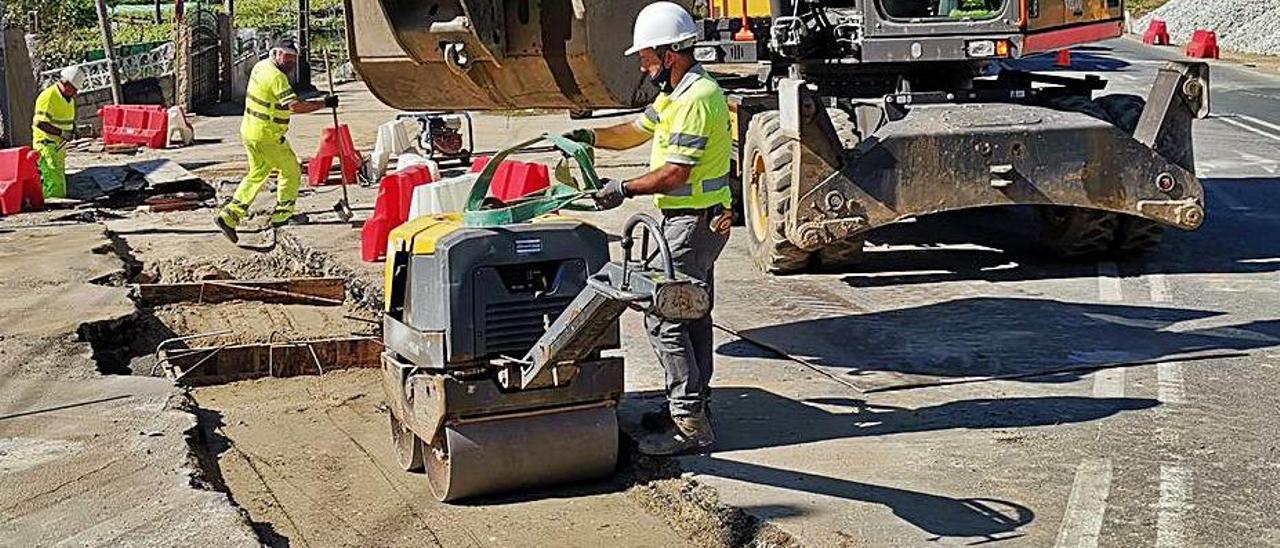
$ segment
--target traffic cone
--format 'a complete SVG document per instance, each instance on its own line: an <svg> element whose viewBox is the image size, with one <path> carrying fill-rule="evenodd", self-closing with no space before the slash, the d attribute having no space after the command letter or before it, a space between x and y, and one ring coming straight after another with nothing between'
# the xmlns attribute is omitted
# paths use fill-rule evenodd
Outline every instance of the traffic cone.
<svg viewBox="0 0 1280 548"><path fill-rule="evenodd" d="M1071 68L1072 64L1070 50L1059 50L1056 57L1055 66L1061 68Z"/></svg>

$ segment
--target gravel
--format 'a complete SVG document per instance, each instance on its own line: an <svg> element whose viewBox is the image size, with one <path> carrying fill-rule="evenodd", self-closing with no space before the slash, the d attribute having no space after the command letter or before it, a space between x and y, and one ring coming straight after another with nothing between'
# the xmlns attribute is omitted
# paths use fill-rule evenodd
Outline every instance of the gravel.
<svg viewBox="0 0 1280 548"><path fill-rule="evenodd" d="M1280 55L1280 0L1172 0L1139 21L1135 28L1136 32L1143 32L1152 18L1166 20L1173 43L1187 43L1194 29L1206 29L1216 31L1220 47L1238 52L1271 55Z"/></svg>

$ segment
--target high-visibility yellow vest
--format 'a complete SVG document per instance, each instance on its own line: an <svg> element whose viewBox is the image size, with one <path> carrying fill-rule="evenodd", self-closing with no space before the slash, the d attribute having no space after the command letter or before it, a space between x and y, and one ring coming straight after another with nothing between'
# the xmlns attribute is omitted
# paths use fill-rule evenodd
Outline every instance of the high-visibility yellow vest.
<svg viewBox="0 0 1280 548"><path fill-rule="evenodd" d="M656 198L657 206L662 209L702 209L717 205L730 206L732 201L729 178L730 158L732 150L729 107L723 92L717 83L699 66L694 66L669 93L660 93L653 103L635 122L637 128L653 135L649 170L655 170L670 162L692 166L687 184L667 194L659 194Z"/></svg>
<svg viewBox="0 0 1280 548"><path fill-rule="evenodd" d="M69 137L74 125L76 116L74 99L65 97L55 83L41 92L36 99L32 124L33 128L33 144L39 144L43 141L58 143ZM35 126L41 122L45 122L54 126L63 131L63 137L52 135Z"/></svg>
<svg viewBox="0 0 1280 548"><path fill-rule="evenodd" d="M246 108L241 127L241 136L247 140L277 139L284 135L287 130L291 113L288 106L299 99L289 83L287 75L278 68L272 60L264 59L256 64L251 71L245 101Z"/></svg>

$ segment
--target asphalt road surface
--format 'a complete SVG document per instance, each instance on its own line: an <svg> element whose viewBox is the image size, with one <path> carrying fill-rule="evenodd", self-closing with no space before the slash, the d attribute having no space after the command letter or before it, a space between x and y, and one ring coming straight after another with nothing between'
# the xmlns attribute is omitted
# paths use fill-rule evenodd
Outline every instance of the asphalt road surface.
<svg viewBox="0 0 1280 548"><path fill-rule="evenodd" d="M1135 261L1065 264L1045 258L1033 246L1034 228L1020 211L979 211L919 220L877 233L863 263L844 272L778 277L759 275L746 253L745 234L738 228L717 267L716 451L678 459L691 479L715 489L720 502L743 509L812 546L923 546L995 542L1008 546L1280 546L1280 425L1280 369L1280 306L1280 216L1270 207L1280 196L1280 77L1225 63L1213 63L1213 116L1196 124L1196 163L1208 196L1208 220L1196 233L1170 233L1156 253ZM153 379L94 378L88 353L50 340L13 336L0 359L0 435L0 466L0 543L103 545L182 538L207 546L241 546L250 532L217 492L191 490L183 436L195 416L167 413L168 392ZM568 545L599 545L607 536L635 544L674 544L667 530L610 486L589 497L572 487L525 504L493 503L481 511L465 506L431 507L420 477L386 479L395 486L416 484L415 504L374 504L368 531L386 531L380 520L440 519L454 536L492 526L496 532L466 541L478 545L518 545L531 536ZM1101 73L1112 83L1106 92L1146 94L1159 67L1178 53L1123 39L1076 51L1077 70ZM657 403L662 380L637 315L623 318L628 397L621 412L628 429L642 410ZM39 298L75 298L107 291L68 269L66 283L35 291L22 282L50 274L20 271L0 283L14 323L68 336L81 317L58 330L28 319ZM583 123L558 115L478 116L478 138L487 147ZM345 227L305 226L292 233L378 283L380 270L356 258L358 233ZM364 419L342 422L368 450L375 475L391 456L375 395L366 395ZM365 136L392 114L360 89L346 89L344 119ZM180 152L188 163L206 155L219 166L204 176L242 174L240 143L230 138ZM645 151L601 154L598 170L605 177L634 176L644 169ZM192 223L191 241L212 246L206 212L161 216L163 222ZM5 265L16 272L70 246L22 247ZM297 150L311 150L328 117L295 122ZM344 483L320 475L311 498L351 502ZM644 200L632 200L625 208L595 216L601 227L618 227L630 213L653 210ZM351 468L327 468L326 459L300 458L290 469L303 476L313 468L350 478ZM258 524L305 545L304 536L270 514L255 513ZM236 117L204 119L201 134L235 136ZM223 467L235 501L253 501L239 469ZM309 210L328 211L335 194L313 192L300 201ZM298 447L263 437L261 451L285 453ZM314 439L316 454L361 460ZM354 200L369 207L375 189L351 188ZM99 231L77 240L93 249L108 238ZM45 472L41 465L72 452L77 456ZM204 254L202 246L167 244L195 255ZM140 400L118 399L125 381ZM148 261L146 241L136 237L131 244ZM143 491L156 503L136 508ZM108 295L127 304L122 287ZM669 526L681 514L657 515ZM597 526L626 520L627 528ZM95 406L112 403L110 416Z"/></svg>
<svg viewBox="0 0 1280 548"><path fill-rule="evenodd" d="M742 239L735 237L718 268L716 321L719 326L715 404L719 445L714 454L680 459L697 480L717 487L722 500L770 521L807 544L885 546L983 543L1071 547L1116 546L1264 546L1280 544L1280 466L1279 323L1280 297L1280 218L1272 205L1280 202L1280 77L1218 62L1212 68L1213 116L1196 124L1196 164L1208 194L1208 220L1196 233L1171 232L1157 253L1131 262L1063 265L1039 256L1027 245L1029 228L1016 213L977 212L922 220L880 234L856 271L766 279L750 272ZM1112 82L1107 92L1147 94L1158 68L1178 53L1123 39L1076 51L1076 70L1100 73ZM629 348L634 385L657 385L639 342Z"/></svg>

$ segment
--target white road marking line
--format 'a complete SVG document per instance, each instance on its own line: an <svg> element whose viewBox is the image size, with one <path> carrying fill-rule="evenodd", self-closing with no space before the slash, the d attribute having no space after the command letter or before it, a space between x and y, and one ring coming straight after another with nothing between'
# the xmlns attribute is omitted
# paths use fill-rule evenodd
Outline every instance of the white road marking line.
<svg viewBox="0 0 1280 548"><path fill-rule="evenodd" d="M1280 132L1280 125L1275 124L1255 117L1243 114L1233 113L1230 116L1248 121L1254 124L1273 130Z"/></svg>
<svg viewBox="0 0 1280 548"><path fill-rule="evenodd" d="M1238 151L1238 155L1243 158L1253 166L1261 169L1265 171L1269 174L1277 174L1277 166L1280 166L1280 161L1260 156L1246 152Z"/></svg>
<svg viewBox="0 0 1280 548"><path fill-rule="evenodd" d="M1215 119L1244 130L1276 141L1280 141L1280 134L1273 133L1262 130L1228 117L1218 116Z"/></svg>
<svg viewBox="0 0 1280 548"><path fill-rule="evenodd" d="M1171 302L1171 296L1166 277L1164 274L1148 274L1146 278L1149 284L1150 288L1151 301L1157 303L1164 303Z"/></svg>
<svg viewBox="0 0 1280 548"><path fill-rule="evenodd" d="M1157 378L1158 400L1164 404L1180 404L1185 403L1185 395L1182 365L1178 363L1159 363L1156 368Z"/></svg>
<svg viewBox="0 0 1280 548"><path fill-rule="evenodd" d="M1185 518L1191 506L1191 494L1192 480L1190 471L1183 466L1173 465L1161 465L1160 471L1159 499L1155 548L1179 548L1186 545L1185 532Z"/></svg>
<svg viewBox="0 0 1280 548"><path fill-rule="evenodd" d="M1125 369L1122 367L1111 367L1113 368L1104 369L1097 371L1094 375L1093 396L1096 398L1123 398L1125 391Z"/></svg>
<svg viewBox="0 0 1280 548"><path fill-rule="evenodd" d="M1100 300L1108 302L1119 302L1123 300L1120 280L1116 263L1104 261L1097 264L1099 290Z"/></svg>
<svg viewBox="0 0 1280 548"><path fill-rule="evenodd" d="M1112 469L1111 462L1107 459L1090 459L1082 462L1078 467L1055 546L1059 548L1097 548L1099 539L1104 519L1111 480Z"/></svg>

